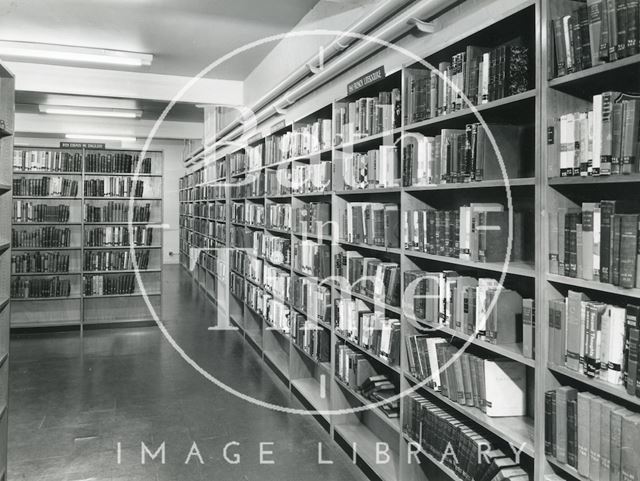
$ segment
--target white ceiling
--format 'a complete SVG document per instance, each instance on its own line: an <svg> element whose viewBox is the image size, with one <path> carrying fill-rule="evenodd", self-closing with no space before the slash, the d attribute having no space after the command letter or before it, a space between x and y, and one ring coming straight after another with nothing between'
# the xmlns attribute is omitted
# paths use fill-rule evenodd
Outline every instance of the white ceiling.
<svg viewBox="0 0 640 481"><path fill-rule="evenodd" d="M222 56L250 42L291 30L319 0L0 0L0 40L23 41L122 50L154 54L154 60L151 68L134 70L167 75L191 76ZM211 72L208 77L224 79L244 80L276 43L271 43L244 53Z"/></svg>

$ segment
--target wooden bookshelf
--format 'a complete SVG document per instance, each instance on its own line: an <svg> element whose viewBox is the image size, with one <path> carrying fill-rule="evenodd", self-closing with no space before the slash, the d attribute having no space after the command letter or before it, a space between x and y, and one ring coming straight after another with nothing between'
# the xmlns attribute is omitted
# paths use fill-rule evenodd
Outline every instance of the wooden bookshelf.
<svg viewBox="0 0 640 481"><path fill-rule="evenodd" d="M10 366L9 357L10 323L12 306L10 301L11 253L11 243L12 175L11 165L13 153L15 122L15 77L0 61L0 210L2 218L0 226L0 396L0 478L5 479L7 471L8 430L8 416L9 370Z"/></svg>
<svg viewBox="0 0 640 481"><path fill-rule="evenodd" d="M46 170L40 167L25 171L21 166L13 166L13 178L64 177L78 182L78 196L13 196L14 202L22 202L50 207L67 205L68 209L68 222L41 222L28 220L14 221L12 227L15 231L27 231L47 227L70 230L70 246L32 247L13 246L13 254L34 255L41 252L54 254L59 253L69 256L69 272L15 272L11 278L45 279L57 276L70 282L70 295L62 297L16 298L18 307L12 311L11 327L28 328L72 326L81 328L85 325L149 321L154 322L148 309L141 289L134 277L134 291L126 294L85 294L85 279L89 276L101 276L106 280L121 275L135 276L135 270L130 267L125 269L86 269L85 264L87 257L107 253L111 256L128 256L128 250L137 253L148 251L148 268L139 270L146 293L156 312L160 313L161 301L160 292L162 284L162 222L163 152L152 151L146 152L150 162L150 173L97 172L89 170L89 159L92 154L116 155L121 154L140 154L136 151L120 150L67 149L43 147L15 147L16 152L42 151L77 154L79 164L74 171ZM120 221L89 221L85 212L91 207L104 212L111 202L129 210L131 202L135 208L149 206L149 221L132 221L133 228L142 229L146 226L153 231L153 242L148 245L109 245L95 246L89 245L89 232L95 229L110 229L127 228L127 219ZM85 192L85 183L99 178L107 183L121 180L125 183L138 181L144 184L144 196L132 198L123 196L92 196ZM121 300L114 307L114 299Z"/></svg>

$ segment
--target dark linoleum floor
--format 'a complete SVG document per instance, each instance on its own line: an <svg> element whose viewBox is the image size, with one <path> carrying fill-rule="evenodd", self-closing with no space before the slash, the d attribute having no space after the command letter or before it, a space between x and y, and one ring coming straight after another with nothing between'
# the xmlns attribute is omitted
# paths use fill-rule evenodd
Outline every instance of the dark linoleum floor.
<svg viewBox="0 0 640 481"><path fill-rule="evenodd" d="M182 360L155 327L87 330L82 339L77 332L24 335L12 338L10 363L9 481L86 481L196 481L275 480L284 481L365 479L345 454L332 444L327 433L311 418L274 412L237 399L203 378ZM181 268L170 265L164 273L163 321L184 350L213 375L240 391L272 403L301 407L237 333L206 331L214 321L212 308ZM157 461L141 465L141 441L155 449L165 441L166 465ZM274 465L259 465L259 441L272 442ZM229 455L240 454L240 463L232 466L223 460L223 447L232 440L240 444L229 449ZM205 464L200 465L195 455L187 466L185 460L195 440ZM324 456L334 461L333 465L317 465L318 441L323 443ZM117 462L117 443L121 443L121 464Z"/></svg>

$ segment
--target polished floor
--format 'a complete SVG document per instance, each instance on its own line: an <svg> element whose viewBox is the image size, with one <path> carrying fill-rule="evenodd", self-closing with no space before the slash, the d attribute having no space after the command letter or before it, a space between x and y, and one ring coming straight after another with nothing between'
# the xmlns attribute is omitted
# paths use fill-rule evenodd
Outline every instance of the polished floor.
<svg viewBox="0 0 640 481"><path fill-rule="evenodd" d="M238 399L203 378L173 350L156 327L86 330L82 339L77 332L21 335L12 339L10 364L9 481L86 481L120 480L135 481L248 481L363 480L363 476L344 453L332 444L327 433L311 418L275 412ZM301 407L237 333L206 330L214 323L212 308L178 266L169 266L164 273L163 321L184 351L217 378L243 393L279 405ZM153 451L165 442L165 465L158 459L141 464L141 442ZM264 446L265 460L273 460L275 464L260 464L260 442L273 444ZM334 463L318 465L318 442L323 444L323 457ZM189 464L184 464L195 442L204 465L193 450ZM226 458L239 464L228 464L223 456L225 446L231 442Z"/></svg>

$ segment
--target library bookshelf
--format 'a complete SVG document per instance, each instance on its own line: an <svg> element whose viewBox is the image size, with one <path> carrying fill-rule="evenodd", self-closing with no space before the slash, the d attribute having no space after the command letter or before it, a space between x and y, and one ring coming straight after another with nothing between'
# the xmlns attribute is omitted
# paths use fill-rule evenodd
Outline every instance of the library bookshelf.
<svg viewBox="0 0 640 481"><path fill-rule="evenodd" d="M488 124L508 124L522 129L525 148L520 154L518 175L509 176L509 196L515 212L525 213L522 228L523 255L506 266L501 262L479 262L409 249L400 235L399 248L353 242L341 237L341 214L350 202L380 202L397 204L401 213L425 208L452 209L474 202L508 203L506 182L501 178L472 182L411 186L401 184L384 188L350 189L344 182L343 162L348 155L397 144L401 163L410 134L437 135L443 129L463 129L477 117L467 108L415 122L407 121L407 80L418 65L408 65L350 97L328 100L320 109L315 103L308 114L262 130L234 152L213 153L200 165L201 152L189 160L194 169L180 181L180 261L218 305L224 303L231 323L305 407L318 412L314 417L370 477L386 480L466 479L457 470L420 446L419 463L415 462L406 406L401 401L398 418L388 417L379 407L344 415L330 412L369 405L370 401L335 374L339 362L336 346L346 346L362 355L394 384L397 393L412 390L511 454L510 445L521 452L519 462L531 480L560 479L587 479L570 465L545 452L545 393L564 385L598 396L638 414L640 400L620 385L587 376L552 361L550 346L556 333L550 325L550 301L565 297L570 290L586 293L591 300L620 305L639 303L639 290L550 272L551 231L558 209L579 207L581 203L634 198L640 178L637 174L609 176L561 176L557 173L560 154L559 117L568 113L590 108L592 96L607 89L633 93L640 69L640 56L635 55L556 78L546 75L553 52L547 28L552 18L572 12L575 3L557 0L523 1L486 21L475 22L471 16L461 22L464 32L445 26L437 33L447 40L425 54L425 59L435 66L473 44L493 47L518 35L523 35L531 52L532 79L527 90L480 104L476 110ZM330 312L321 319L315 317L245 268L247 256L292 279L315 277L296 265L294 245L309 240L329 247L332 279L337 277L336 257L348 251L398 264L400 272L453 270L478 278L503 279L505 287L535 301L534 356L525 356L523 343L493 344L434 322L429 326L449 342L482 359L505 358L523 366L526 373L526 415L492 418L476 408L462 405L423 383L411 373L406 337L423 333L422 326L416 326L401 307L378 302L362 292L327 282L330 292ZM295 132L299 126L322 119L333 119L332 141L336 133L336 114L349 102L396 88L402 93L402 122L374 135L320 148L310 154L296 155L268 163L274 137ZM358 299L388 317L400 320L400 356L397 365L363 347L337 328L337 299ZM247 296L247 286L251 292L259 291L289 307L290 318L302 316L327 333L330 341L329 358L317 358L297 343L293 329L288 332L261 313ZM236 191L234 183L253 184L256 174L318 165L331 160L331 183L315 190L257 188L246 193ZM331 231L298 233L295 222L284 226L268 223L269 212L289 204L293 212L307 202L329 202ZM252 245L244 255L235 254L255 232L280 239L291 253L275 260ZM204 235L193 226L201 213L207 212L202 220L220 225L218 235ZM375 460L377 442L387 443L391 448L390 463L380 464ZM198 248L229 247L228 259L210 258ZM238 168L238 155L252 158L244 168ZM463 2L456 12L463 17L465 5L478 3ZM405 278L401 276L400 293L405 292ZM227 281L211 288L215 278Z"/></svg>
<svg viewBox="0 0 640 481"><path fill-rule="evenodd" d="M136 258L145 293L158 313L161 305L162 267L162 171L163 153L158 151L149 151L141 162L146 161L137 172L133 159L141 153L131 150L78 148L22 147L16 146L13 169L14 182L21 182L22 195L13 195L12 285L14 306L11 322L12 328L67 327L79 328L102 324L152 321L136 276L132 253ZM39 280L49 283L53 278L60 287L47 283L43 294L37 291ZM47 177L49 185L37 187ZM55 181L62 182L63 189L54 186ZM129 214L133 220L129 228Z"/></svg>
<svg viewBox="0 0 640 481"><path fill-rule="evenodd" d="M15 121L15 79L13 74L0 63L0 207L1 211L0 238L0 276L2 280L0 284L0 479L7 479L8 420L9 345L11 308L9 287L11 249L10 242L11 190L12 182L11 159L13 149Z"/></svg>

